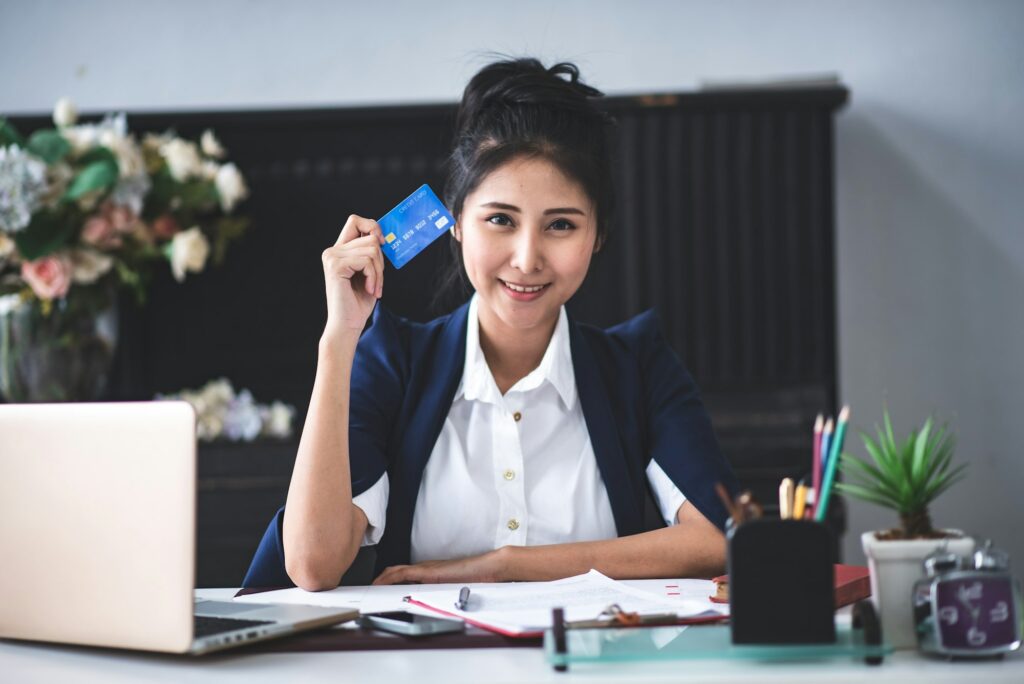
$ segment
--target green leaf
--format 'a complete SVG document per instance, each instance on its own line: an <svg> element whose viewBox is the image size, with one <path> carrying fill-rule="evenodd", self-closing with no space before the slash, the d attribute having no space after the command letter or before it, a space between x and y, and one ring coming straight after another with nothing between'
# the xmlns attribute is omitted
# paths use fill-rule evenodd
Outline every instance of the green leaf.
<svg viewBox="0 0 1024 684"><path fill-rule="evenodd" d="M91 149L77 159L79 164L86 165L101 161L107 161L111 162L116 166L117 162L116 158L112 151L105 147L100 146Z"/></svg>
<svg viewBox="0 0 1024 684"><path fill-rule="evenodd" d="M898 498L899 494L897 486L885 478L883 474L868 463L862 460L845 454L840 464L842 472L858 479L854 483L869 487L893 498Z"/></svg>
<svg viewBox="0 0 1024 684"><path fill-rule="evenodd" d="M116 162L105 159L91 162L82 169L74 178L64 196L65 200L75 200L88 193L95 191L104 190L112 186L118 178L118 168Z"/></svg>
<svg viewBox="0 0 1024 684"><path fill-rule="evenodd" d="M34 132L29 139L27 149L33 154L42 159L48 164L53 164L66 156L71 150L71 146L58 131L51 129L47 129Z"/></svg>
<svg viewBox="0 0 1024 684"><path fill-rule="evenodd" d="M4 147L10 145L17 145L23 149L25 146L25 141L12 124L5 117L0 117L0 147Z"/></svg>
<svg viewBox="0 0 1024 684"><path fill-rule="evenodd" d="M914 448L910 470L912 478L916 481L920 481L925 472L926 464L926 458L930 455L929 444L929 437L932 427L932 420L929 416L921 430L915 437L914 444Z"/></svg>
<svg viewBox="0 0 1024 684"><path fill-rule="evenodd" d="M878 492L872 489L854 484L841 482L834 485L841 493L848 494L857 498L871 502L888 508L899 509L900 505L899 501Z"/></svg>
<svg viewBox="0 0 1024 684"><path fill-rule="evenodd" d="M33 261L55 252L68 243L75 231L76 225L66 214L47 210L43 210L34 215L31 222L27 228L14 235L14 240L23 258L28 261Z"/></svg>

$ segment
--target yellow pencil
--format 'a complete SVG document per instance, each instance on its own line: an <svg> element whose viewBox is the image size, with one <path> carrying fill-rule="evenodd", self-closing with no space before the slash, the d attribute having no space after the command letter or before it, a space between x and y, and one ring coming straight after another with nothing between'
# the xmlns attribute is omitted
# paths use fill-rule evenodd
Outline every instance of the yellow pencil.
<svg viewBox="0 0 1024 684"><path fill-rule="evenodd" d="M804 518L804 513L807 499L808 487L802 480L801 483L797 486L794 499L794 506L793 515L794 519L801 520Z"/></svg>

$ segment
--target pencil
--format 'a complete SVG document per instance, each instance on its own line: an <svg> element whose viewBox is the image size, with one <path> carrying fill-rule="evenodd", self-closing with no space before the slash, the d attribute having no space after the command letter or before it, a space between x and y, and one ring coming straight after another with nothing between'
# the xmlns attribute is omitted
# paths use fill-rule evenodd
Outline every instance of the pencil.
<svg viewBox="0 0 1024 684"><path fill-rule="evenodd" d="M816 501L815 514L822 499L821 491L828 462L828 455L833 435L833 420L830 416L825 422L819 447L819 452L818 456L820 472L820 480L816 488Z"/></svg>
<svg viewBox="0 0 1024 684"><path fill-rule="evenodd" d="M812 455L812 486L815 491L820 490L821 478L821 444L824 419L823 415L819 412L814 424Z"/></svg>
<svg viewBox="0 0 1024 684"><path fill-rule="evenodd" d="M799 520L803 520L805 510L808 488L805 476L797 486L795 491L794 498L793 518Z"/></svg>
<svg viewBox="0 0 1024 684"><path fill-rule="evenodd" d="M793 515L793 507L794 485L793 479L787 477L781 482L779 490L779 510L781 519L790 519Z"/></svg>
<svg viewBox="0 0 1024 684"><path fill-rule="evenodd" d="M844 406L840 413L835 436L830 445L830 452L823 479L820 501L816 509L815 520L820 521L824 520L828 507L832 486L840 457L850 412L849 406Z"/></svg>

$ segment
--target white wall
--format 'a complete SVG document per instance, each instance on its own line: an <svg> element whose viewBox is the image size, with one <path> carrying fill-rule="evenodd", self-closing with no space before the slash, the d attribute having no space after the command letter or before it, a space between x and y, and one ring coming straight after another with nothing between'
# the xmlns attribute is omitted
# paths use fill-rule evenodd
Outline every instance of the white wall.
<svg viewBox="0 0 1024 684"><path fill-rule="evenodd" d="M0 6L0 113L46 112L58 96L71 95L84 110L226 108L453 101L489 50L577 60L588 80L610 93L688 89L704 78L759 77L838 71L852 91L852 103L837 119L838 284L841 394L854 408L854 427L868 428L879 418L886 399L901 430L934 413L951 420L959 436L959 457L971 462L969 478L934 507L935 523L994 537L1024 566L1024 504L1024 441L1018 436L1024 405L1024 234L1024 39L1024 3L1011 1L714 2L587 2L448 0L444 3L282 2L229 0L161 2L5 0ZM850 528L855 533L895 522L891 513L854 503ZM852 561L861 559L856 533L845 545Z"/></svg>

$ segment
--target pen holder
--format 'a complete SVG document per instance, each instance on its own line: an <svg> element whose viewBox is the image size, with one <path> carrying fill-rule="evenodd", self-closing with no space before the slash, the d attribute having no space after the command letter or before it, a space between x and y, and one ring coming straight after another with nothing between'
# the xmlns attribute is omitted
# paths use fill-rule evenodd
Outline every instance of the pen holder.
<svg viewBox="0 0 1024 684"><path fill-rule="evenodd" d="M756 519L733 528L728 541L728 560L731 634L733 644L815 644L835 642L834 569L832 561L832 534L825 526L817 522L797 520Z"/></svg>

